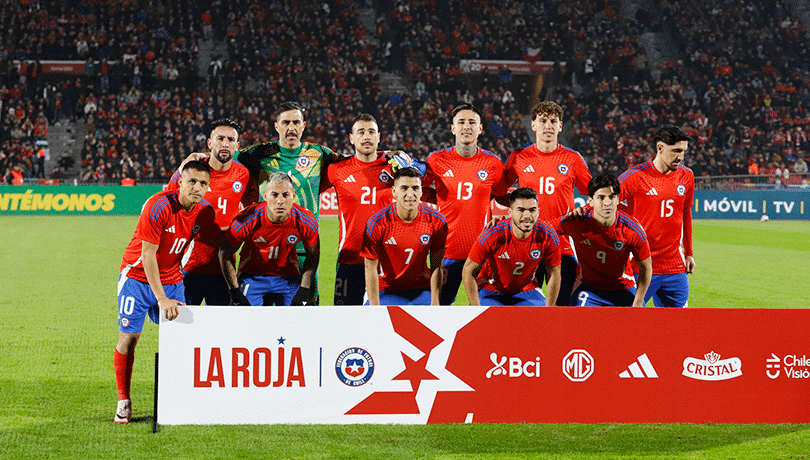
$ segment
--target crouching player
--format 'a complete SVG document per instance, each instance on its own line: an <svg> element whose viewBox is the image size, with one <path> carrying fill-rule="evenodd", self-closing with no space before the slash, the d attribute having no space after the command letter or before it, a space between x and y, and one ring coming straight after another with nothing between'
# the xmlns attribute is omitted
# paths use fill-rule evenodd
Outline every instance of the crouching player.
<svg viewBox="0 0 810 460"><path fill-rule="evenodd" d="M181 269L181 260L189 242L196 237L213 240L218 237L221 228L215 223L216 213L213 207L203 198L208 190L210 179L209 165L200 161L190 161L183 167L176 190L161 192L149 198L143 208L133 237L124 252L118 284L118 300L120 333L114 356L114 364L118 394L118 404L114 419L115 423L127 423L131 420L132 408L130 389L135 350L147 315L153 322L159 323L161 309L167 320L174 320L178 314L178 305L184 305L185 294Z"/></svg>
<svg viewBox="0 0 810 460"><path fill-rule="evenodd" d="M570 236L573 240L580 268L571 298L571 305L582 306L643 306L646 292L650 284L652 273L649 244L645 233L638 221L617 209L619 203L620 185L613 175L600 175L592 179L588 185L589 207L582 209L582 217L567 214L556 223L558 234ZM639 267L638 286L627 270L631 252Z"/></svg>
<svg viewBox="0 0 810 460"><path fill-rule="evenodd" d="M369 305L438 305L442 284L442 263L448 230L446 221L442 214L420 202L422 194L421 175L415 168L408 167L397 170L394 176L393 192L396 202L377 212L367 223L360 255L364 258L367 297Z"/></svg>
<svg viewBox="0 0 810 460"><path fill-rule="evenodd" d="M264 193L264 201L253 204L238 213L231 224L219 249L219 259L231 296L231 305L256 305L297 306L313 304L315 295L314 288L314 278L318 267L320 251L319 246L318 222L311 212L294 203L296 193L290 176L281 172L270 174ZM306 254L300 271L296 248L299 241L303 242ZM238 278L233 256L243 243Z"/></svg>
<svg viewBox="0 0 810 460"><path fill-rule="evenodd" d="M522 187L509 194L508 219L503 220L493 227L485 230L473 245L463 268L462 277L470 305L555 306L560 289L561 273L560 265L561 261L560 244L557 233L548 224L537 221L539 212L537 194L532 188ZM548 296L544 297L535 274L541 264L546 267ZM484 285L480 289L476 277Z"/></svg>

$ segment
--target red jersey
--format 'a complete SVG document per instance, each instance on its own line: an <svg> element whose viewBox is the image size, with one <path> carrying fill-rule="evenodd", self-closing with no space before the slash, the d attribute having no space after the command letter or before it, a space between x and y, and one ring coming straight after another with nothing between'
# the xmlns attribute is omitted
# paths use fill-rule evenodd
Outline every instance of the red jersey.
<svg viewBox="0 0 810 460"><path fill-rule="evenodd" d="M435 184L438 208L448 221L449 233L444 258L456 260L466 260L471 247L491 217L491 199L493 194L500 192L503 170L503 165L500 159L492 152L479 148L476 154L468 158L463 157L456 152L455 147L432 152L426 159L427 170L423 182L424 188Z"/></svg>
<svg viewBox="0 0 810 460"><path fill-rule="evenodd" d="M557 220L555 226L558 233L568 235L573 239L579 266L577 279L596 289L612 291L627 289L635 285L635 280L627 271L630 254L638 260L644 260L651 256L646 234L638 221L618 210L616 220L611 227L603 228L593 219L593 209L585 208L584 213L585 219L578 220L572 217Z"/></svg>
<svg viewBox="0 0 810 460"><path fill-rule="evenodd" d="M205 199L195 205L191 211L185 211L178 201L178 191L164 191L151 196L143 206L134 235L124 253L120 270L125 276L143 282L148 282L143 266L142 255L142 240L159 245L156 256L160 274L161 284L166 285L176 284L182 281L181 260L189 242L198 237L211 241L220 234L220 229L215 220L215 210Z"/></svg>
<svg viewBox="0 0 810 460"><path fill-rule="evenodd" d="M556 231L545 222L537 222L529 236L522 239L516 238L512 232L510 219L506 219L481 234L470 250L469 259L482 266L478 278L486 280L484 288L501 293L513 294L541 287L535 275L539 265L551 267L560 265L560 242Z"/></svg>
<svg viewBox="0 0 810 460"><path fill-rule="evenodd" d="M627 212L639 221L648 235L653 273L658 274L671 274L682 273L686 271L684 255L693 256L692 239L692 219L691 206L694 200L694 174L687 166L679 165L676 171L665 174L658 171L651 160L625 171L618 179L621 185L620 199L627 204Z"/></svg>
<svg viewBox="0 0 810 460"><path fill-rule="evenodd" d="M587 188L592 176L582 156L577 151L558 144L557 148L549 153L543 153L535 145L513 152L504 164L504 186L512 186L516 179L520 187L530 187L538 193L539 219L552 222L574 209L574 187L587 197ZM567 238L562 238L561 243L562 254L572 256L574 253Z"/></svg>
<svg viewBox="0 0 810 460"><path fill-rule="evenodd" d="M327 171L328 185L334 185L338 199L340 235L337 262L341 264L364 264L363 259L360 254L365 226L369 219L378 211L393 202L392 186L393 182L390 166L382 152L378 152L378 159L368 163L363 162L354 157L331 164Z"/></svg>
<svg viewBox="0 0 810 460"><path fill-rule="evenodd" d="M379 260L380 276L380 290L426 289L430 287L430 270L427 263L429 255L444 250L448 232L446 220L440 212L420 203L417 218L410 222L403 222L396 213L396 205L392 204L379 211L368 221L364 235L364 240L360 255L365 258Z"/></svg>
<svg viewBox="0 0 810 460"><path fill-rule="evenodd" d="M249 203L243 202L245 189L249 181L249 173L246 167L237 162L232 162L231 167L226 171L218 171L211 168L209 189L204 198L215 207L217 224L222 228L227 228L230 224L237 212L244 208ZM221 270L217 254L218 245L202 239L197 239L190 245L183 262L183 269L197 273L210 274L220 274ZM178 181L181 176L180 169L174 173L167 186L167 190L176 190L179 186Z"/></svg>
<svg viewBox="0 0 810 460"><path fill-rule="evenodd" d="M240 273L263 276L288 276L300 274L296 245L302 240L305 247L312 247L319 242L318 223L313 213L294 203L287 221L277 224L270 221L267 215L267 202L259 202L251 205L238 213L225 234L226 239L237 248L243 244L240 254Z"/></svg>

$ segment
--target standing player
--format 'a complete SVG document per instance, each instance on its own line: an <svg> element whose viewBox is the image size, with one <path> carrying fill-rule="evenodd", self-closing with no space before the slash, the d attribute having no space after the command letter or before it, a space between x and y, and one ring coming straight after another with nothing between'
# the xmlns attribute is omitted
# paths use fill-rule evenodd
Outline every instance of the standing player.
<svg viewBox="0 0 810 460"><path fill-rule="evenodd" d="M578 152L558 143L558 137L562 130L563 114L561 107L553 102L548 101L537 104L532 110L533 117L531 125L536 137L536 143L524 149L513 152L504 164L504 184L509 187L517 180L520 187L530 187L537 191L540 205L539 219L552 222L574 209L574 198L573 191L575 186L584 196L588 189L588 184L592 176L583 158ZM561 281L560 294L557 301L558 305L568 305L568 301L576 276L577 261L570 243L566 238L561 238Z"/></svg>
<svg viewBox="0 0 810 460"><path fill-rule="evenodd" d="M319 245L318 222L311 212L295 204L295 192L292 180L287 174L278 172L270 176L264 189L264 202L254 203L237 214L225 235L225 240L220 247L219 258L231 295L231 305L308 305L313 303L314 293L312 289L320 255ZM300 241L305 249L305 256L301 268L296 253L296 246ZM241 245L238 279L233 256Z"/></svg>
<svg viewBox="0 0 810 460"><path fill-rule="evenodd" d="M331 165L327 172L327 180L323 188L334 185L338 202L340 231L334 299L334 305L362 305L365 289L364 261L360 254L365 226L373 214L394 201L391 190L392 173L388 160L383 152L377 151L380 140L380 135L377 123L374 117L368 114L361 114L354 119L349 138L355 150L355 156Z"/></svg>
<svg viewBox="0 0 810 460"><path fill-rule="evenodd" d="M318 219L319 213L321 173L337 157L329 148L301 140L306 125L304 110L299 104L292 102L282 102L274 113L275 121L274 125L280 140L251 146L237 152L235 159L247 167L251 178L251 188L248 198L257 201L262 196L269 176L276 172L284 172L292 178L295 191L297 204L310 211ZM299 261L302 265L306 250L300 243L298 249ZM317 276L313 288L317 300Z"/></svg>
<svg viewBox="0 0 810 460"><path fill-rule="evenodd" d="M644 305L644 297L649 287L652 274L649 246L646 235L638 221L617 209L619 202L620 184L612 175L600 175L591 180L588 187L588 203L591 207L583 209L581 218L575 215L566 216L556 221L557 232L572 237L579 260L579 274L575 288L570 299L571 305L584 306L629 306L639 307ZM626 274L631 254L639 264L638 287L632 276Z"/></svg>
<svg viewBox="0 0 810 460"><path fill-rule="evenodd" d="M438 305L442 286L442 272L441 267L448 230L446 222L441 213L420 202L422 194L420 173L414 168L408 167L398 170L394 175L393 193L396 201L375 214L368 222L360 255L365 258L365 270L366 288L369 305Z"/></svg>
<svg viewBox="0 0 810 460"><path fill-rule="evenodd" d="M206 160L211 169L211 178L210 187L205 197L206 201L213 204L217 213L217 223L222 230L226 230L238 211L248 204L243 201L244 193L249 182L249 174L247 168L232 159L234 154L238 149L241 125L227 118L221 118L210 123L211 129L207 144L209 152ZM228 287L223 277L217 253L219 246L198 238L190 244L183 264L186 305L200 305L204 301L209 305L228 305L229 301ZM181 176L179 168L168 183L167 190L176 190Z"/></svg>
<svg viewBox="0 0 810 460"><path fill-rule="evenodd" d="M558 235L548 224L536 221L539 212L536 192L532 188L522 187L509 194L508 220L504 220L483 232L472 247L462 273L465 289L471 305L554 306L559 292L560 278L560 256ZM543 296L536 273L540 266L545 266L548 277L548 297ZM476 277L485 285L480 290Z"/></svg>
<svg viewBox="0 0 810 460"><path fill-rule="evenodd" d="M477 140L482 131L481 117L479 112L472 104L462 104L453 109L451 131L455 137L455 146L433 152L426 158L427 170L423 183L424 187L434 186L437 204L441 212L447 219L449 231L443 266L446 271L446 280L442 288L441 305L451 305L455 300L461 281L462 270L470 250L478 236L491 218L491 201L494 191L499 194L503 172L503 164L497 156L477 146Z"/></svg>
<svg viewBox="0 0 810 460"><path fill-rule="evenodd" d="M114 353L114 365L118 395L118 404L114 419L116 423L129 423L132 413L130 388L134 359L134 354L147 314L153 322L158 323L162 309L167 320L174 320L178 314L178 305L184 305L185 295L180 263L187 244L197 236L211 240L221 232L215 221L215 212L212 206L203 198L208 189L210 179L209 166L201 161L190 161L184 165L177 190L160 192L148 199L143 208L133 237L123 255L118 284L118 321L120 328L119 338Z"/></svg>
<svg viewBox="0 0 810 460"><path fill-rule="evenodd" d="M691 207L694 194L694 173L682 164L689 140L687 133L674 125L668 124L658 129L653 138L657 152L653 159L632 168L622 174L618 179L622 187L621 200L627 204L627 212L641 223L649 239L653 272L650 288L645 297L645 303L653 296L655 307L688 307L689 286L687 273L693 273L696 266L693 256Z"/></svg>

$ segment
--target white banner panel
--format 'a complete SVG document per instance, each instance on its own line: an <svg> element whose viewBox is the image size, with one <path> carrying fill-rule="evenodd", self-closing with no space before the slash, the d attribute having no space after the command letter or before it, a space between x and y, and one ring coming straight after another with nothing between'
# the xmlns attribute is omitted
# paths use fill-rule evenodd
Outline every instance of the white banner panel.
<svg viewBox="0 0 810 460"><path fill-rule="evenodd" d="M179 317L173 321L162 321L160 326L158 396L158 423L166 425L182 424L363 423L426 423L437 391L472 391L467 385L446 370L446 362L457 331L485 308L431 307L386 308L381 307L229 307L181 306ZM399 406L391 408L389 401L374 414L346 414L376 392L404 396L397 399Z"/></svg>

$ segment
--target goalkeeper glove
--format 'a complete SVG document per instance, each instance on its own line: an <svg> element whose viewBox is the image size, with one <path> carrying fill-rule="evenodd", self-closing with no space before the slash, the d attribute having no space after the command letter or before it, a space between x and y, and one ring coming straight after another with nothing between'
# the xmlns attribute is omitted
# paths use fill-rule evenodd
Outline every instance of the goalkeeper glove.
<svg viewBox="0 0 810 460"><path fill-rule="evenodd" d="M402 151L398 151L391 154L388 163L392 165L392 172L395 173L400 169L410 167L416 169L422 177L424 177L426 170L425 164L417 161Z"/></svg>
<svg viewBox="0 0 810 460"><path fill-rule="evenodd" d="M242 291L239 287L230 289L229 294L230 292L230 306L251 306L248 300Z"/></svg>
<svg viewBox="0 0 810 460"><path fill-rule="evenodd" d="M310 288L299 287L291 302L291 306L304 306L310 303L312 293Z"/></svg>

